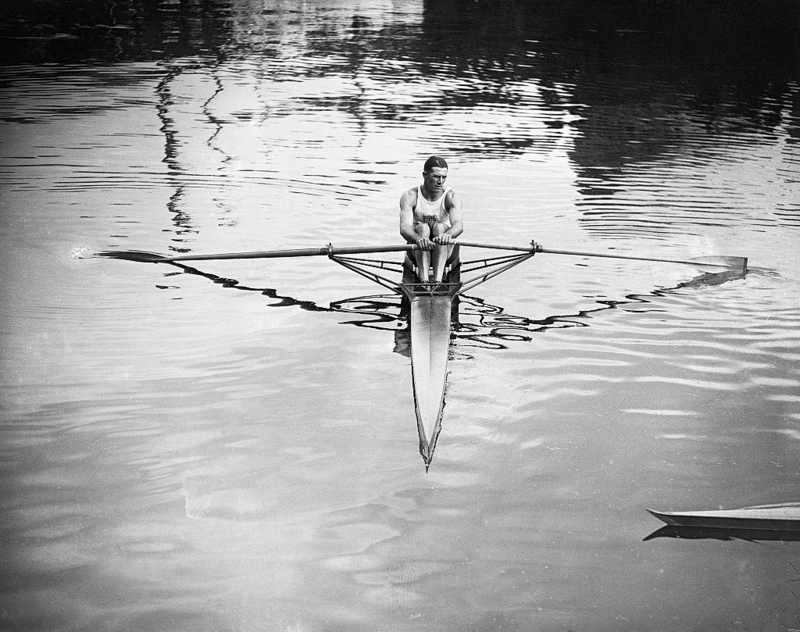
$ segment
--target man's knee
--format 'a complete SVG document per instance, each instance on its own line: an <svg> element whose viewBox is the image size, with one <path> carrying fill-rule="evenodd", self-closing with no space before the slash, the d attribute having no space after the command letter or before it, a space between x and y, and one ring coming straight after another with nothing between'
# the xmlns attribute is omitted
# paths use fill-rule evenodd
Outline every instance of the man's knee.
<svg viewBox="0 0 800 632"><path fill-rule="evenodd" d="M427 224L423 223L418 223L415 227L415 232L422 237L427 238L431 238L431 229Z"/></svg>

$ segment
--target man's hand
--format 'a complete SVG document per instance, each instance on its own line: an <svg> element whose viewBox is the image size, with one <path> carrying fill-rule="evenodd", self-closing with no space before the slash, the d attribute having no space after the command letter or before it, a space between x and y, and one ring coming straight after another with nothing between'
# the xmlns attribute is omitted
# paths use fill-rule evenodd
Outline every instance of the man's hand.
<svg viewBox="0 0 800 632"><path fill-rule="evenodd" d="M433 250L436 244L427 237L418 237L415 242L418 247L422 250Z"/></svg>
<svg viewBox="0 0 800 632"><path fill-rule="evenodd" d="M452 238L448 233L443 233L442 235L435 237L433 241L437 244L441 245L445 245L451 242Z"/></svg>

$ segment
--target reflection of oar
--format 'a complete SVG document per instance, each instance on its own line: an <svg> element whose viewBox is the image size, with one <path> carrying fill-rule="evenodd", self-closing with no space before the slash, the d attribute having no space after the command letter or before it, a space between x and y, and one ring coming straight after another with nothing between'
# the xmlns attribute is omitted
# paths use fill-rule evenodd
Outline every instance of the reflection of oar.
<svg viewBox="0 0 800 632"><path fill-rule="evenodd" d="M576 256L621 259L682 264L694 267L702 271L714 273L727 272L745 274L747 269L747 258L734 256L706 256L683 260L634 256L628 256L615 254L549 249L536 244L526 247L487 244L461 241L456 242L463 246L471 246L485 248L530 252Z"/></svg>

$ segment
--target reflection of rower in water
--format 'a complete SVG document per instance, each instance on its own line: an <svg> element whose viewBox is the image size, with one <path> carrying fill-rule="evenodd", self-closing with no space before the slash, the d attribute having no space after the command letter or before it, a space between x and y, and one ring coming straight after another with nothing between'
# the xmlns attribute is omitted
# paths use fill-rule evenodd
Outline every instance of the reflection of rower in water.
<svg viewBox="0 0 800 632"><path fill-rule="evenodd" d="M415 243L421 248L414 251L418 280L423 283L432 281L436 283L443 283L446 266L457 260L457 247L449 244L452 239L458 237L463 231L461 199L454 190L444 185L448 174L448 165L442 157L432 156L425 163L423 171L423 183L403 193L400 200L400 233L408 243ZM431 279L431 262L433 266L433 279Z"/></svg>

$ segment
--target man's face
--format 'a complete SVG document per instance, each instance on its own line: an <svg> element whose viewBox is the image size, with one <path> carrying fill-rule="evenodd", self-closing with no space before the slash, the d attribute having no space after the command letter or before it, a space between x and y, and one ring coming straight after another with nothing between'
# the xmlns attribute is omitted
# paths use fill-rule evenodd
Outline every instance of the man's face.
<svg viewBox="0 0 800 632"><path fill-rule="evenodd" d="M424 184L428 190L438 192L442 190L447 177L448 169L440 167L435 167L429 172L423 172Z"/></svg>

